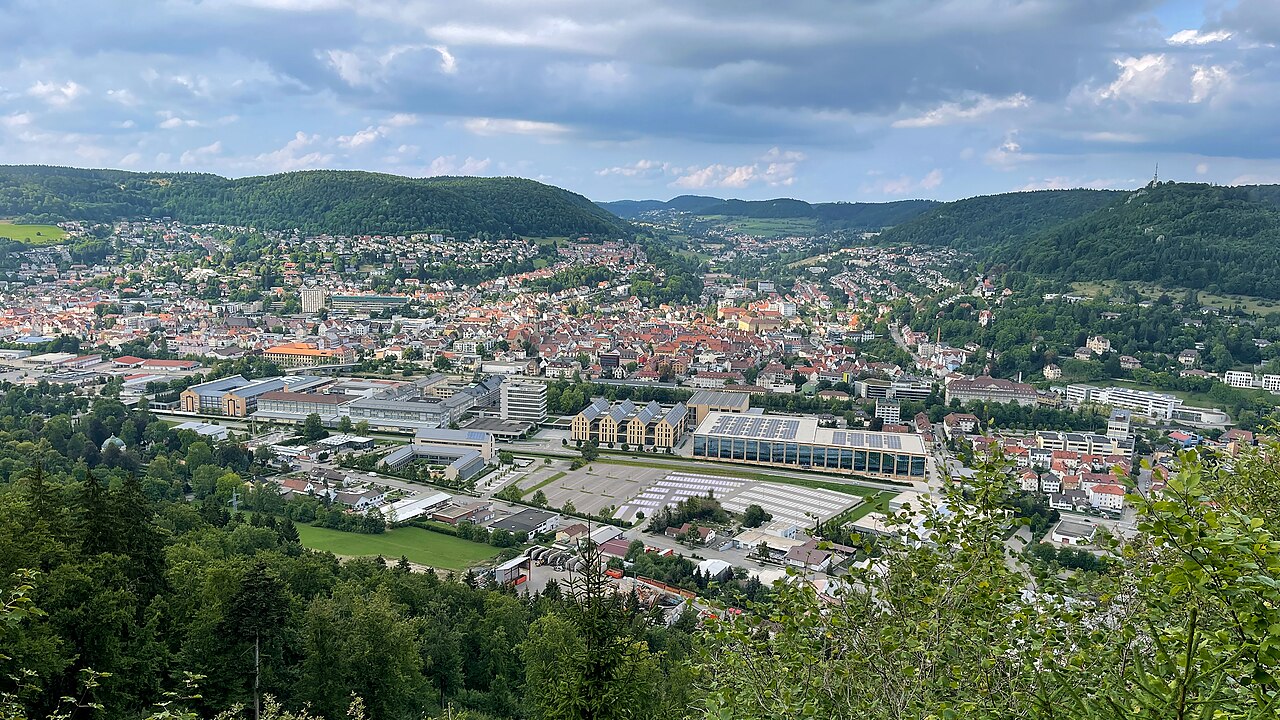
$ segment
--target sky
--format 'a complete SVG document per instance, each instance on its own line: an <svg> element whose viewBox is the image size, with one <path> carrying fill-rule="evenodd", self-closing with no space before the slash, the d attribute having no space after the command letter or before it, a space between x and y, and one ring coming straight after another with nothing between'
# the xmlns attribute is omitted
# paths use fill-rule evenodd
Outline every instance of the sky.
<svg viewBox="0 0 1280 720"><path fill-rule="evenodd" d="M236 177L316 168L357 169L408 175L518 175L556 184L597 200L701 194L752 199L796 197L812 201L882 201L909 198L949 199L1028 189L1141 186L1159 169L1161 179L1232 184L1280 183L1280 0L785 0L94 0L0 0L0 161L159 171L211 172Z"/></svg>

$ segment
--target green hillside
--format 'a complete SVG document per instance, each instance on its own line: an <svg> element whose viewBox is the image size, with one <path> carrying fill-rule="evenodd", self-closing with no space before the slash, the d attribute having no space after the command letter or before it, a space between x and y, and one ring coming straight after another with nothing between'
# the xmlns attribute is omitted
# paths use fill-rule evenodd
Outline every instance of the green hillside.
<svg viewBox="0 0 1280 720"><path fill-rule="evenodd" d="M641 213L665 210L689 213L703 217L724 218L742 218L762 220L807 220L819 231L842 229L876 231L907 221L938 205L934 200L910 200L879 203L812 203L790 198L754 201L686 195L665 202L653 200L632 201L628 200L600 203L600 206L624 218L637 218Z"/></svg>
<svg viewBox="0 0 1280 720"><path fill-rule="evenodd" d="M1121 196L1120 192L1087 190L1056 190L981 196L938 205L910 220L894 227L883 234L882 239L889 242L948 245L963 249L984 249L1019 241L1039 232L1098 210Z"/></svg>
<svg viewBox="0 0 1280 720"><path fill-rule="evenodd" d="M189 223L212 222L341 234L380 233L437 230L459 233L482 232L535 236L614 235L626 232L621 221L585 198L562 189L525 179L457 177L417 178L353 171L308 171L231 180L210 174L143 173L36 166L0 166L0 216L31 222L71 220L108 221L133 218L166 216Z"/></svg>
<svg viewBox="0 0 1280 720"><path fill-rule="evenodd" d="M1223 187L1200 184L1164 183L1131 192L1076 190L1018 193L972 198L942 205L882 234L884 241L947 245L976 252L994 262L1007 263L1011 268L1072 281L1126 280L1225 293L1280 299L1280 186Z"/></svg>

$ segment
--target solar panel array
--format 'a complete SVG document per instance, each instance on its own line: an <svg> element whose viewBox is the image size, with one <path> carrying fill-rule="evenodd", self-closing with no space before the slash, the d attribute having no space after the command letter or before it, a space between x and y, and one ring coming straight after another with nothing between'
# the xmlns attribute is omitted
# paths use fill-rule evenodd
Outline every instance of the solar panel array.
<svg viewBox="0 0 1280 720"><path fill-rule="evenodd" d="M723 415L716 420L710 432L714 434L736 437L779 440L795 440L800 424L799 419L771 418L737 415Z"/></svg>
<svg viewBox="0 0 1280 720"><path fill-rule="evenodd" d="M838 431L833 433L832 440L832 445L863 448L902 450L901 436L889 434L855 432L842 432Z"/></svg>

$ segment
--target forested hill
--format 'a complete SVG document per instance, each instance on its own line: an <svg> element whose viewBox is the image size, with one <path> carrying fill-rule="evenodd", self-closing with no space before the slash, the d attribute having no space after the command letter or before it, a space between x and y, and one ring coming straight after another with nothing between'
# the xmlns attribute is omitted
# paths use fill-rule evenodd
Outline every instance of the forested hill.
<svg viewBox="0 0 1280 720"><path fill-rule="evenodd" d="M636 218L646 212L666 210L689 213L700 216L722 216L763 219L812 219L817 221L819 229L878 230L905 222L938 205L934 200L909 200L879 203L809 203L801 200L786 198L759 201L729 200L703 196L680 196L668 201L645 200L636 202L629 200L599 203L603 207L623 218Z"/></svg>
<svg viewBox="0 0 1280 720"><path fill-rule="evenodd" d="M1081 190L1028 192L973 198L942 205L881 235L884 241L943 244L977 252L992 261L1006 263L1013 268L1068 280L1116 279L1280 299L1280 186L1227 187L1168 182L1129 192Z"/></svg>
<svg viewBox="0 0 1280 720"><path fill-rule="evenodd" d="M894 227L883 234L881 238L888 242L949 245L962 249L981 250L1016 242L1065 222L1091 213L1109 204L1123 194L1115 191L1081 190L1053 190L980 196L938 205L910 220Z"/></svg>
<svg viewBox="0 0 1280 720"><path fill-rule="evenodd" d="M458 177L414 178L355 171L308 171L238 179L192 173L144 173L37 166L0 166L0 217L45 222L65 220L105 221L166 216L188 223L210 222L339 234L390 233L430 230L458 233L484 232L533 236L614 235L625 233L625 223L582 196L556 187L525 179Z"/></svg>

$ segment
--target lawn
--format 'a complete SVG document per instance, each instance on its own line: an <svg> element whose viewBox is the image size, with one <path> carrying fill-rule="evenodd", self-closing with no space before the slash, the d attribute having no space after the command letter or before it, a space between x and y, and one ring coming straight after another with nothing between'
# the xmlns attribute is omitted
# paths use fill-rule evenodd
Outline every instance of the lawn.
<svg viewBox="0 0 1280 720"><path fill-rule="evenodd" d="M764 237L803 236L810 236L816 233L817 221L813 218L752 218L733 216L702 216L706 219L723 224L740 233Z"/></svg>
<svg viewBox="0 0 1280 720"><path fill-rule="evenodd" d="M860 519L873 512L888 514L889 510L888 501L900 494L893 491L882 491L861 504L856 506L840 518L841 522L853 522Z"/></svg>
<svg viewBox="0 0 1280 720"><path fill-rule="evenodd" d="M303 546L344 556L383 556L392 562L403 555L412 562L444 570L463 570L495 556L500 551L494 547L414 527L399 528L375 535L351 533L300 524L296 526Z"/></svg>
<svg viewBox="0 0 1280 720"><path fill-rule="evenodd" d="M7 221L0 221L0 238L5 238L33 245L55 244L67 237L67 233L59 227L53 225L31 224L17 224Z"/></svg>

